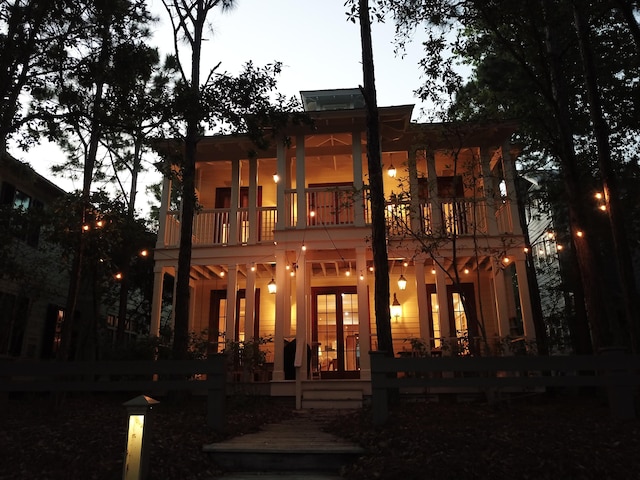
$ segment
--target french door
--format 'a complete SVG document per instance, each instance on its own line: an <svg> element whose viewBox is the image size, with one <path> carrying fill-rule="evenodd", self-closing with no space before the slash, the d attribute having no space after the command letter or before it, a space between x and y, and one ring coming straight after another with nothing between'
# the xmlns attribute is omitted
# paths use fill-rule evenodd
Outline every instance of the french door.
<svg viewBox="0 0 640 480"><path fill-rule="evenodd" d="M351 287L321 287L312 289L313 306L312 311L312 339L313 343L312 362L314 372L318 372L321 378L359 378L360 360L359 318L357 293L356 286Z"/></svg>

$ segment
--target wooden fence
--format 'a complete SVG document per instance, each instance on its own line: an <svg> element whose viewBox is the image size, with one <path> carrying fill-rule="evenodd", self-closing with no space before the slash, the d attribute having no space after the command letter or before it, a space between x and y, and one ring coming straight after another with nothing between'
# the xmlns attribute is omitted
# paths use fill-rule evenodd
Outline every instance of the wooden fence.
<svg viewBox="0 0 640 480"><path fill-rule="evenodd" d="M150 361L61 362L57 361L0 361L0 392L135 392L147 394L165 394L171 391L204 392L207 394L207 425L219 430L224 426L225 410L226 355L211 355L205 360L194 360L174 361L170 360Z"/></svg>
<svg viewBox="0 0 640 480"><path fill-rule="evenodd" d="M479 391L498 393L508 388L531 389L542 387L580 387L585 386L602 387L606 389L612 417L622 419L635 418L634 392L640 381L640 356L612 352L595 356L533 356L477 357L405 358L390 358L379 352L371 352L373 422L377 425L383 424L388 418L389 391L407 388L424 388L426 393L431 387L448 387L452 389L473 388Z"/></svg>

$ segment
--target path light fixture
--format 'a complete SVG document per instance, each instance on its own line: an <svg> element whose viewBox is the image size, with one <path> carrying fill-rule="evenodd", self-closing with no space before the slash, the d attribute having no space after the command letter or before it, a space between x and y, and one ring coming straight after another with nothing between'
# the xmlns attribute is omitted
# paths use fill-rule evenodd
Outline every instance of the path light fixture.
<svg viewBox="0 0 640 480"><path fill-rule="evenodd" d="M275 294L276 292L276 284L273 278L272 278L270 282L267 284L268 292L271 294Z"/></svg>
<svg viewBox="0 0 640 480"><path fill-rule="evenodd" d="M142 480L147 477L149 458L150 435L152 430L150 413L153 406L159 403L157 400L144 395L139 396L122 404L127 408L128 420L127 438L123 471L123 480Z"/></svg>

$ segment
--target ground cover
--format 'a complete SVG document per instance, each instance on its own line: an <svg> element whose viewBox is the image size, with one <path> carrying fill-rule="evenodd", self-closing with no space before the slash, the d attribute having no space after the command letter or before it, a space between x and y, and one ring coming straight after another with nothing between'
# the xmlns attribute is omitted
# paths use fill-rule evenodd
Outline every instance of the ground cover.
<svg viewBox="0 0 640 480"><path fill-rule="evenodd" d="M605 401L599 395L533 396L491 406L480 403L449 403L403 402L392 409L387 425L373 428L369 409L325 415L326 430L361 444L368 452L352 465L344 468L342 477L352 479L492 479L640 479L640 420L611 421ZM47 398L28 396L11 398L0 403L0 480L32 479L121 479L125 444L126 413L122 403L132 397L116 395L86 395L66 398L63 410L52 412ZM162 398L154 413L155 425L151 451L150 480L209 480L222 473L208 455L202 452L202 445L228 437L256 431L263 424L292 416L292 403L257 397L237 397L228 404L226 431L218 434L206 426L206 404L204 398L194 397L183 403L174 403Z"/></svg>

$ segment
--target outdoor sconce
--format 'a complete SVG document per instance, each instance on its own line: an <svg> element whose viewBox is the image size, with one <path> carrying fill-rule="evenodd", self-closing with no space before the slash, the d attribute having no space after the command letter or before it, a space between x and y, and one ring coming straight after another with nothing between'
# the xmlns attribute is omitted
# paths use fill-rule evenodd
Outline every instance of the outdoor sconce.
<svg viewBox="0 0 640 480"><path fill-rule="evenodd" d="M269 294L275 294L276 292L276 284L273 278L270 281L267 286Z"/></svg>
<svg viewBox="0 0 640 480"><path fill-rule="evenodd" d="M407 285L407 281L405 277L401 274L398 280L398 286L400 290L405 290Z"/></svg>
<svg viewBox="0 0 640 480"><path fill-rule="evenodd" d="M391 163L387 171L389 177L394 178L396 177L396 169L393 165L393 163Z"/></svg>
<svg viewBox="0 0 640 480"><path fill-rule="evenodd" d="M278 183L280 179L280 178L277 172L276 171L273 175L273 179L274 183Z"/></svg>
<svg viewBox="0 0 640 480"><path fill-rule="evenodd" d="M127 408L128 418L128 423L127 438L123 472L123 480L141 480L145 479L147 475L149 459L148 455L150 443L150 435L151 431L150 418L150 412L153 406L159 403L159 402L147 396L141 395L122 404Z"/></svg>
<svg viewBox="0 0 640 480"><path fill-rule="evenodd" d="M394 298L390 308L390 312L392 317L395 318L396 322L397 322L402 313L401 305L398 300L395 292L394 294Z"/></svg>

